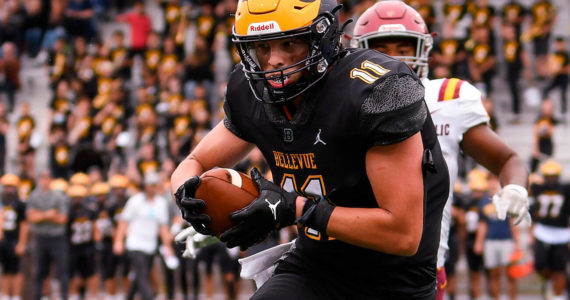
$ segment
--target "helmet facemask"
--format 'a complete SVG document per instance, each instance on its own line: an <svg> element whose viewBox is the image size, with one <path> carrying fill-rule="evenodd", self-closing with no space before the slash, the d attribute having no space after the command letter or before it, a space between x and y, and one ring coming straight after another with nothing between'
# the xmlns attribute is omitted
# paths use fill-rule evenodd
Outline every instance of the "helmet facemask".
<svg viewBox="0 0 570 300"><path fill-rule="evenodd" d="M329 67L335 60L340 50L340 34L336 9L331 12L323 12L313 21L311 25L292 30L256 35L238 35L234 28L232 41L234 42L241 57L246 77L255 97L262 102L273 104L281 104L293 100L313 86L325 76ZM279 69L266 71L262 70L261 66L256 54L254 46L256 42L275 40L287 38L298 38L308 43L307 57L293 64ZM290 76L303 71L303 76L296 82L279 87L273 86L267 81L271 80L276 82L285 83Z"/></svg>
<svg viewBox="0 0 570 300"><path fill-rule="evenodd" d="M351 41L351 46L354 47L367 48L374 49L374 44L383 41L408 40L415 44L415 56L393 56L394 58L402 61L409 65L416 73L421 78L427 77L428 73L428 63L429 59L428 56L433 46L433 37L429 34L425 34L409 31L379 31L375 32L372 32L356 38Z"/></svg>
<svg viewBox="0 0 570 300"><path fill-rule="evenodd" d="M402 39L413 39L415 46L415 54L412 56L394 56L394 58L399 59L407 63L417 74L421 78L427 77L428 71L428 55L433 45L433 36L428 31L427 25L421 16L415 9L403 2L402 1L379 1L362 13L356 22L351 43L351 46L356 47L371 48L373 40L380 39L390 42Z"/></svg>

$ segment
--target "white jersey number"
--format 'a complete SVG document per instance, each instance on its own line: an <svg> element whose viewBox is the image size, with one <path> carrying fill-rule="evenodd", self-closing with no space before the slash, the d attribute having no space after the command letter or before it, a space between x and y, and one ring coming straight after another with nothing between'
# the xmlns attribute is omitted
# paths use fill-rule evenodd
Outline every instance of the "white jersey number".
<svg viewBox="0 0 570 300"><path fill-rule="evenodd" d="M558 217L560 213L562 205L564 204L564 200L563 196L558 194L554 195L543 195L538 195L539 210L538 212L540 217L545 217L550 216L548 217L554 218Z"/></svg>

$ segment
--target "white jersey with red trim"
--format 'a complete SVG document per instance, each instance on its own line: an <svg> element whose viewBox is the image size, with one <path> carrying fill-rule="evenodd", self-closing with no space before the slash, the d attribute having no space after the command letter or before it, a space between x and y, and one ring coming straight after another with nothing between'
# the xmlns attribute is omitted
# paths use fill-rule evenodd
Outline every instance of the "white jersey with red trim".
<svg viewBox="0 0 570 300"><path fill-rule="evenodd" d="M450 193L444 209L442 220L440 242L437 265L438 268L444 265L446 253L449 248L448 243L449 231L451 219L451 208L453 189L458 173L458 157L460 149L460 142L462 141L464 133L474 126L489 122L489 117L482 103L481 92L468 82L455 78L446 78L433 80L423 79L423 83L425 88L425 99L435 126L441 148L449 170L450 186Z"/></svg>

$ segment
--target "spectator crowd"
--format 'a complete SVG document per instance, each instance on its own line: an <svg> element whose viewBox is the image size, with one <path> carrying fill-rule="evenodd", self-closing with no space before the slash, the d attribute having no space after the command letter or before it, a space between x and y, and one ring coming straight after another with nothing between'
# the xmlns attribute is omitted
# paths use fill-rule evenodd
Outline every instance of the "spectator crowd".
<svg viewBox="0 0 570 300"><path fill-rule="evenodd" d="M40 298L54 292L63 297L132 299L137 292L142 299L151 299L159 292L172 300L179 291L185 299L202 291L210 298L213 294L212 263L218 260L228 300L239 294L239 266L236 259L295 237L295 231L277 233L261 246L251 248L249 253L228 249L218 242L201 249L195 260L181 259L182 245L175 244L172 237L186 226L171 198L168 185L172 171L206 133L224 117L222 107L227 73L241 60L230 40L237 0L65 0L0 0L0 170L3 205L0 258L2 262L2 299ZM570 190L557 180L562 167L551 159L554 152L553 134L556 127L570 119L567 110L567 93L570 64L567 37L552 35L560 16L553 1L537 0L526 6L516 1L504 1L501 7L487 0L405 1L418 10L435 36L430 62L430 78L457 77L473 83L484 92L484 102L491 117L491 125L496 131L501 122L521 123L524 104L541 106L535 125L529 169L534 172L531 192L535 201L533 239L534 267L555 294L566 289L567 271L558 267L567 264L560 253L548 253L549 245L568 245L569 240L551 240L539 224L568 230ZM449 297L456 293L455 263L461 255L467 255L470 293L475 300L482 296L481 279L488 279L488 293L497 300L503 276L507 279L511 300L517 296L516 279L528 275L532 270L523 259L515 259L521 248L517 228L493 215L490 197L498 188L497 179L463 160L454 211L456 229L450 239L452 250L448 261ZM32 114L35 100L17 98L23 86L20 75L25 59L42 66L47 74L51 100L40 117L48 119L48 128L40 133L38 120ZM511 115L498 118L493 111L497 81L502 81L509 91ZM344 0L340 23L358 16L376 1ZM235 168L245 172L254 165L268 175L268 168L258 150ZM48 143L47 157L39 157L42 140ZM7 144L8 132L16 132L16 145ZM7 159L8 147L15 147L16 160ZM352 28L348 24L344 42L348 45ZM157 8L159 20L149 14L149 7ZM47 170L38 170L37 161L46 162ZM137 232L135 224L145 224L145 232ZM59 291L49 284L53 279L59 283ZM543 261L551 255L559 260ZM161 263L153 265L155 255ZM105 33L102 28L117 28ZM513 264L521 267L511 272ZM22 290L22 280L29 284Z"/></svg>

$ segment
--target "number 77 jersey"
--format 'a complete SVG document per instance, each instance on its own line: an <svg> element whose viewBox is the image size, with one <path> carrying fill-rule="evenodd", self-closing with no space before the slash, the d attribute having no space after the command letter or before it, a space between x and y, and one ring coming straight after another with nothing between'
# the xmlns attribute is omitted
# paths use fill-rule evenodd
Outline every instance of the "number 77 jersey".
<svg viewBox="0 0 570 300"><path fill-rule="evenodd" d="M570 185L557 183L549 185L543 184L537 185L535 184L531 186L532 203L530 208L534 222L540 224L552 227L566 228L567 229L569 225L570 209Z"/></svg>

